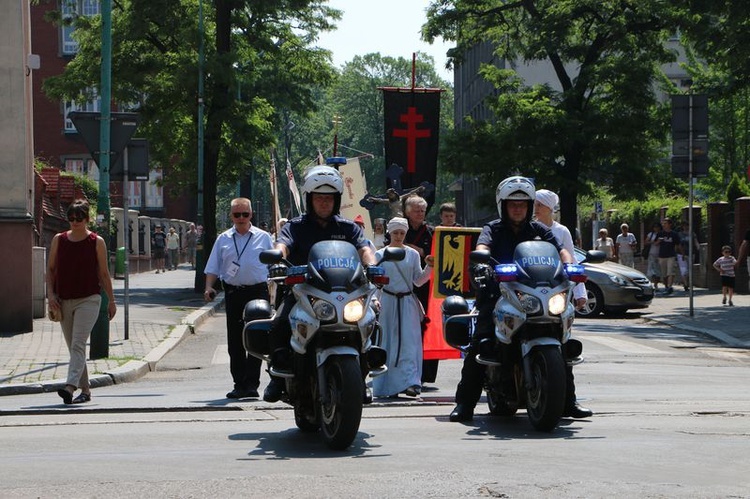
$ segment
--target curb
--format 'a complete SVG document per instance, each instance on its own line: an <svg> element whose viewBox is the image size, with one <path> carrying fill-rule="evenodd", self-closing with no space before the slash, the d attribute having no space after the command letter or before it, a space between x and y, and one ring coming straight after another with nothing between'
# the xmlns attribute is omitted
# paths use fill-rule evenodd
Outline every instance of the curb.
<svg viewBox="0 0 750 499"><path fill-rule="evenodd" d="M214 301L194 311L184 318L174 328L166 338L140 360L131 360L121 366L103 373L90 376L90 382L92 389L135 381L150 372L155 370L159 361L182 341L188 334L195 334L197 327L214 315L224 304L224 296L221 292ZM0 385L0 396L33 394L54 392L65 387L66 379L57 379L37 383Z"/></svg>

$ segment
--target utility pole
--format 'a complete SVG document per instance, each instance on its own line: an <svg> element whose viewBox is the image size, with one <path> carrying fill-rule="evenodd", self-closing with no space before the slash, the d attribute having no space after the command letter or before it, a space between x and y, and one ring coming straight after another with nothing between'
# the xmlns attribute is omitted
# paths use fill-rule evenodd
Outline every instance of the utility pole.
<svg viewBox="0 0 750 499"><path fill-rule="evenodd" d="M203 231L204 219L204 125L204 25L203 0L199 0L199 43L198 66L198 76L197 143L197 167L198 171L197 202L197 218L200 234L196 250L196 270L194 282L194 291L201 294L205 286L205 275L203 271L205 266L204 241L205 236Z"/></svg>
<svg viewBox="0 0 750 499"><path fill-rule="evenodd" d="M101 72L99 93L101 101L101 110L99 154L99 190L97 202L97 221L101 229L101 235L104 239L108 258L111 243L110 238L110 195L109 184L110 180L111 84L111 66L112 48L111 41L112 17L112 5L111 0L101 0L101 17L102 21L101 44ZM108 298L103 290L98 319L92 330L90 344L90 359L108 358L109 334Z"/></svg>

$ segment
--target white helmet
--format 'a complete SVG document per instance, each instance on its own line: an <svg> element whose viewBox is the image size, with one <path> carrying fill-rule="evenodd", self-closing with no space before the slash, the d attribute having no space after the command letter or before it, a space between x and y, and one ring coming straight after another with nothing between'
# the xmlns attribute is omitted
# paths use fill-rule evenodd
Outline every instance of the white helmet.
<svg viewBox="0 0 750 499"><path fill-rule="evenodd" d="M341 174L333 167L320 165L312 168L306 174L302 188L304 194L318 193L325 194L343 194L343 182Z"/></svg>
<svg viewBox="0 0 750 499"><path fill-rule="evenodd" d="M497 187L496 192L496 202L500 219L507 219L507 212L505 206L505 201L510 200L520 200L527 201L529 206L526 220L529 221L533 214L533 206L535 198L535 188L532 182L528 178L520 176L512 176L500 182Z"/></svg>
<svg viewBox="0 0 750 499"><path fill-rule="evenodd" d="M305 197L305 202L308 212L311 210L313 193L334 195L334 208L333 213L338 214L340 210L341 200L343 189L343 178L339 171L330 166L319 165L312 168L306 173L302 187L302 192Z"/></svg>

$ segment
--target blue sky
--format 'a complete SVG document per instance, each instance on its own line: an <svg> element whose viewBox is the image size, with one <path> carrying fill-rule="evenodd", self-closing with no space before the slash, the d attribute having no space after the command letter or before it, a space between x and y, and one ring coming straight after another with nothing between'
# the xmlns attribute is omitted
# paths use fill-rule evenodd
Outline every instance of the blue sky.
<svg viewBox="0 0 750 499"><path fill-rule="evenodd" d="M437 69L445 80L452 81L452 72L443 69L446 61L445 52L452 46L439 39L432 45L420 40L420 29L426 18L425 12L430 0L329 0L328 4L344 12L342 20L338 22L338 29L334 32L323 34L319 41L319 45L333 51L333 63L338 67L351 60L356 55L362 55L372 52L378 52L382 55L411 59L413 52L420 51L427 53L435 59Z"/></svg>

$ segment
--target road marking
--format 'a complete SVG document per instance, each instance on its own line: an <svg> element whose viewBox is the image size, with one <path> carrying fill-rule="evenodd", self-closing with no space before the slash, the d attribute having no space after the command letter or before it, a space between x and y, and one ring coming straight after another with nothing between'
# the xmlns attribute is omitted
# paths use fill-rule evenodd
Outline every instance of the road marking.
<svg viewBox="0 0 750 499"><path fill-rule="evenodd" d="M634 354L649 354L672 355L674 352L660 350L655 348L646 346L632 341L628 341L616 338L597 335L591 335L587 334L582 336L586 341L590 341L613 349L623 353Z"/></svg>
<svg viewBox="0 0 750 499"><path fill-rule="evenodd" d="M228 352L228 345L224 344L225 345L218 345L215 350L212 358L211 365L220 364L230 364L230 358Z"/></svg>

